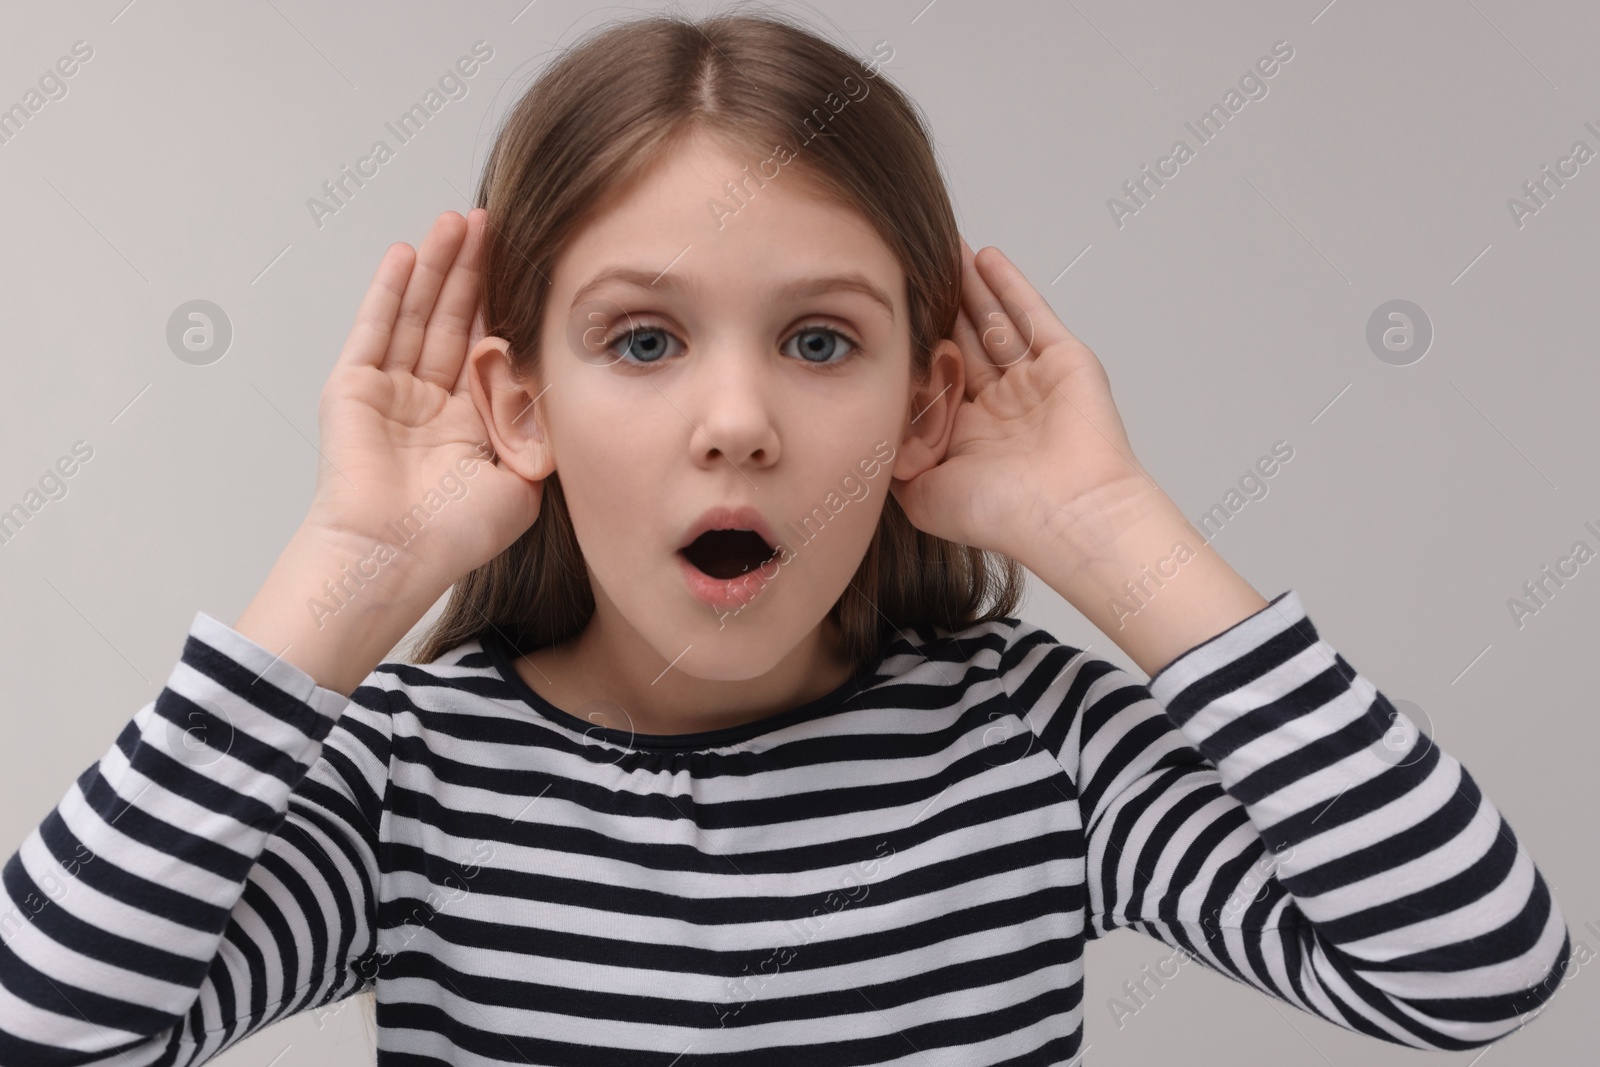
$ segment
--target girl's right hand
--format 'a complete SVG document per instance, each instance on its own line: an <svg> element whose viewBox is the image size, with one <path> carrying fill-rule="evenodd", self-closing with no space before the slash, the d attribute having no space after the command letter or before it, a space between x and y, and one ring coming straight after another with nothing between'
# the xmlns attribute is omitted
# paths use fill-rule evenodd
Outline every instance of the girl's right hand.
<svg viewBox="0 0 1600 1067"><path fill-rule="evenodd" d="M404 242L392 245L384 255L319 401L320 453L317 490L305 525L365 553L384 541L405 561L406 581L422 581L440 591L507 548L533 524L539 513L543 485L490 462L492 446L469 389L466 363L477 306L486 211L474 208L465 219L454 210L440 214L418 253Z"/></svg>

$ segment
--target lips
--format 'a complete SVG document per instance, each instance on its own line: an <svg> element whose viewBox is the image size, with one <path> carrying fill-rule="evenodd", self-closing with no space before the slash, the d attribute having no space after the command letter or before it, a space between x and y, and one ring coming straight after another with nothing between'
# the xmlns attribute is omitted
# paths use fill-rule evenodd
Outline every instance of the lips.
<svg viewBox="0 0 1600 1067"><path fill-rule="evenodd" d="M716 507L705 512L688 530L677 554L705 576L723 582L739 578L770 560L776 553L777 541L761 514L753 508Z"/></svg>
<svg viewBox="0 0 1600 1067"><path fill-rule="evenodd" d="M704 533L715 530L746 530L754 533L770 548L776 548L778 541L772 530L759 511L751 507L715 507L706 511L692 524L678 547L679 552L685 549Z"/></svg>

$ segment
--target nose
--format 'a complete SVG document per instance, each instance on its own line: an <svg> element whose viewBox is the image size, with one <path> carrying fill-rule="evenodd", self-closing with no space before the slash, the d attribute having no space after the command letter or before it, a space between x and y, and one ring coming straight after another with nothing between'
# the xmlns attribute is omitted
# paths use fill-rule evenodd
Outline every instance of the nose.
<svg viewBox="0 0 1600 1067"><path fill-rule="evenodd" d="M779 445L774 403L782 398L775 395L781 385L768 357L756 355L757 348L743 342L700 351L688 383L693 392L685 410L697 429L689 441L693 461L707 468L730 461L738 469L770 467L778 459Z"/></svg>

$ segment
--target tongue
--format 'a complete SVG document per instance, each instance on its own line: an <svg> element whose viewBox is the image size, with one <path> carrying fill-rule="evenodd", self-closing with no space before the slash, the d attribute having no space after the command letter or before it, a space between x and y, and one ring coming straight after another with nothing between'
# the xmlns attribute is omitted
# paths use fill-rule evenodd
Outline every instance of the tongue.
<svg viewBox="0 0 1600 1067"><path fill-rule="evenodd" d="M713 578L724 580L735 578L758 567L772 556L772 551L758 535L748 530L718 530L704 533L684 549L684 555L700 570Z"/></svg>

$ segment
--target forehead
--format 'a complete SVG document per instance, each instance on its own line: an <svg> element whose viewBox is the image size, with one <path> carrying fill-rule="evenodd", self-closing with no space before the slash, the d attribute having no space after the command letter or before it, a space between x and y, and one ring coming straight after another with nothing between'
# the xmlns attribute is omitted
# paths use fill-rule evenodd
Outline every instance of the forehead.
<svg viewBox="0 0 1600 1067"><path fill-rule="evenodd" d="M860 210L842 203L799 166L806 148L787 146L793 155L743 150L699 132L673 148L614 199L570 240L557 262L551 280L557 302L563 307L597 275L619 266L664 282L668 278L686 294L724 297L770 295L803 277L857 273L892 299L896 321L905 317L905 278L898 260Z"/></svg>

